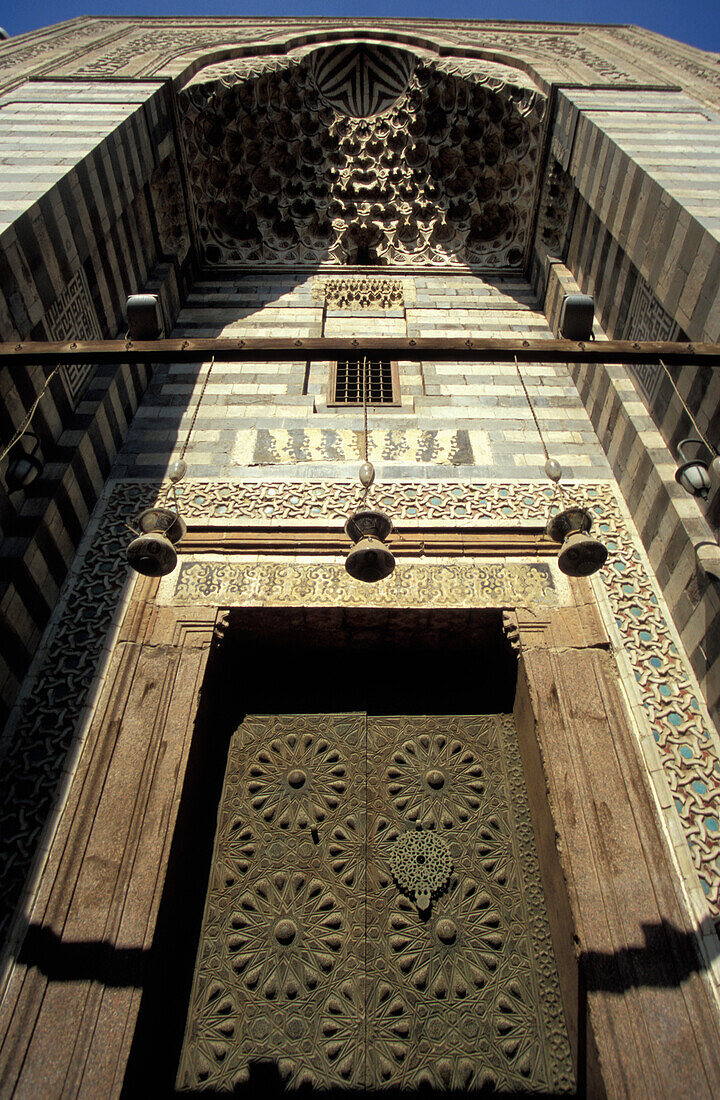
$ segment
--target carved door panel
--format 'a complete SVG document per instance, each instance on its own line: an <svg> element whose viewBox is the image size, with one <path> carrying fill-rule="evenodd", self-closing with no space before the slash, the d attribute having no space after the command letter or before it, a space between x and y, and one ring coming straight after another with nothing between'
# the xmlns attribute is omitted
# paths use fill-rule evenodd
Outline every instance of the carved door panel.
<svg viewBox="0 0 720 1100"><path fill-rule="evenodd" d="M247 717L233 738L219 814L214 856L178 1083L180 1089L234 1090L250 1080L258 1063L273 1063L290 1090L307 1083L317 1089L420 1088L550 1092L573 1091L572 1070L515 733L510 716L368 718L360 714Z"/></svg>

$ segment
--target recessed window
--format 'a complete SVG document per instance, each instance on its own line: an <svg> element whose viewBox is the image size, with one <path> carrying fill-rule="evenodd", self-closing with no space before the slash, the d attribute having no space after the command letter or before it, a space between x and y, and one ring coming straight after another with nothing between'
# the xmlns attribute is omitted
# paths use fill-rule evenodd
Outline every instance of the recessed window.
<svg viewBox="0 0 720 1100"><path fill-rule="evenodd" d="M352 359L338 360L332 368L329 404L341 406L363 406L363 387L367 386L367 405L400 405L397 363L390 360L358 357Z"/></svg>

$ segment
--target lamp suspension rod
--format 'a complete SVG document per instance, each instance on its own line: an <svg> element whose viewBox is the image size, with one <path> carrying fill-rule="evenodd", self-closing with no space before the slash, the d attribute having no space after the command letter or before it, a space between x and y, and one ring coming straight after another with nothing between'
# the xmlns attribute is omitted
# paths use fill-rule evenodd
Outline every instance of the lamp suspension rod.
<svg viewBox="0 0 720 1100"><path fill-rule="evenodd" d="M549 460L550 457L540 425L532 402L523 377L520 368L517 356L514 359L517 373L533 418L544 453L546 460Z"/></svg>
<svg viewBox="0 0 720 1100"><path fill-rule="evenodd" d="M364 354L363 359L363 405L364 427L364 460L366 464L369 460L368 455L368 423L367 402L368 392L367 394L368 382L367 376L368 372L368 363L367 358Z"/></svg>
<svg viewBox="0 0 720 1100"><path fill-rule="evenodd" d="M184 476L186 469L184 459L195 425L200 407L202 403L215 360L214 354L210 362L191 420L179 457L171 467L170 478L170 486L165 495L166 504L169 492L171 491L177 513L180 514L180 508L177 493L177 482ZM177 473L173 473L173 466Z"/></svg>

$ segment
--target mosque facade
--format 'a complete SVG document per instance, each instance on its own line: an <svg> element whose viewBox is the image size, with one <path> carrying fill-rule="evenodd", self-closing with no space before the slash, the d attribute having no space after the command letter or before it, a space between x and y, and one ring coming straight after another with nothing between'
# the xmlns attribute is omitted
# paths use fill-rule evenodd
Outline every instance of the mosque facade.
<svg viewBox="0 0 720 1100"><path fill-rule="evenodd" d="M396 19L83 17L0 43L0 293L1 417L0 847L3 861L0 1092L8 1096L252 1095L258 1089L352 1092L714 1097L720 1089L720 496L711 464L720 440L720 58L634 26ZM166 567L130 568L126 548L161 510L180 517ZM386 515L380 580L348 567L369 512ZM157 327L146 346L125 304L132 294L154 295ZM704 496L690 496L674 477L689 455L711 467ZM583 564L574 567L572 536L552 516L583 515ZM586 332L569 324L593 300Z"/></svg>

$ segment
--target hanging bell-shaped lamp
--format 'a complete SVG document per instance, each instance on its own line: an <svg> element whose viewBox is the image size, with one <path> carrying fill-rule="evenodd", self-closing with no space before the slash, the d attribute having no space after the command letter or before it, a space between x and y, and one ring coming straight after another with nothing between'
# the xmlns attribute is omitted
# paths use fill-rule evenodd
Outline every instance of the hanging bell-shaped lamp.
<svg viewBox="0 0 720 1100"><path fill-rule="evenodd" d="M702 439L686 438L679 442L677 448L681 462L675 474L675 480L690 495L704 499L708 497L710 490L710 480L708 463L699 458L688 460L684 450L691 444L709 449Z"/></svg>
<svg viewBox="0 0 720 1100"><path fill-rule="evenodd" d="M592 524L592 518L585 508L573 505L551 517L545 531L555 541L563 544L558 556L558 564L561 571L569 576L579 577L592 575L604 565L609 554L603 543L589 534Z"/></svg>
<svg viewBox="0 0 720 1100"><path fill-rule="evenodd" d="M354 513L345 523L345 531L355 544L346 558L345 566L348 573L357 580L373 583L386 578L392 573L395 567L395 559L391 552L383 543L392 530L392 523L386 515L373 509L364 509Z"/></svg>
<svg viewBox="0 0 720 1100"><path fill-rule="evenodd" d="M392 522L385 514L373 509L365 508L357 511L347 519L344 531L355 544L346 558L345 565L347 572L355 579L371 584L390 576L395 567L395 559L389 549L384 545L384 541L392 531ZM371 463L366 460L360 468L359 475L366 496L375 476L375 472Z"/></svg>
<svg viewBox="0 0 720 1100"><path fill-rule="evenodd" d="M154 577L166 576L173 571L177 563L177 554L176 547L186 533L186 525L180 516L172 509L160 507L152 507L142 512L137 521L139 529L137 536L129 545L126 552L128 562L135 571L145 576Z"/></svg>

